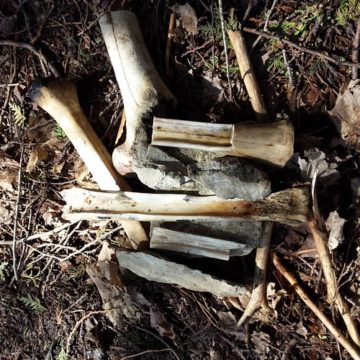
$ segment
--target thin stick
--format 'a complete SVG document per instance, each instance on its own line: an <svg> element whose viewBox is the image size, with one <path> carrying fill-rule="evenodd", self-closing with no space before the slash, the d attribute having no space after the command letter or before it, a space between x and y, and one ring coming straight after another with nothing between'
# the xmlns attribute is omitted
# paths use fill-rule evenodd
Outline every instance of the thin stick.
<svg viewBox="0 0 360 360"><path fill-rule="evenodd" d="M289 272L282 263L278 257L275 254L272 259L274 264L277 269L291 285L304 303L309 307L320 320L324 325L331 333L338 342L348 351L352 358L356 360L360 360L360 354L359 352L344 335L340 333L339 329L330 321L318 307L309 297L302 287L299 284L294 275Z"/></svg>
<svg viewBox="0 0 360 360"><path fill-rule="evenodd" d="M332 302L334 300L347 328L350 336L356 345L360 346L360 337L355 321L352 319L348 305L343 298L339 292L335 272L331 261L331 257L327 243L327 236L321 231L319 229L315 220L308 221L308 224L310 229L319 255L319 259L321 264L326 282L327 288L328 300Z"/></svg>
<svg viewBox="0 0 360 360"><path fill-rule="evenodd" d="M169 78L171 74L170 62L171 48L173 40L175 23L175 14L173 13L171 13L169 23L168 33L167 37L167 41L165 57L165 64L166 74Z"/></svg>
<svg viewBox="0 0 360 360"><path fill-rule="evenodd" d="M268 121L268 116L266 108L265 103L261 95L260 89L252 66L250 60L247 50L245 41L241 31L236 31L228 30L228 34L232 45L235 52L241 75L248 93L252 107L255 113L256 119L259 121Z"/></svg>
<svg viewBox="0 0 360 360"><path fill-rule="evenodd" d="M360 67L360 63L356 62L342 61L336 59L328 55L316 50L306 48L288 40L282 38L278 36L254 29L246 27L244 27L241 29L245 32L264 37L264 38L276 40L291 47L295 48L303 52L311 54L326 60L334 64L341 66L355 67L358 68Z"/></svg>
<svg viewBox="0 0 360 360"><path fill-rule="evenodd" d="M232 94L232 90L230 77L229 66L228 51L226 39L225 25L223 11L223 5L222 0L218 0L219 14L221 25L222 34L224 50L225 55L226 69L226 73L228 84L229 90L229 94L230 102L233 98Z"/></svg>
<svg viewBox="0 0 360 360"><path fill-rule="evenodd" d="M22 167L24 155L24 130L22 127L21 132L22 130L21 149L19 167L18 172L17 195L15 209L15 215L13 231L12 250L13 266L14 278L17 282L18 278L18 274L17 270L16 257L17 234L17 229L19 213L20 203L21 191L22 171Z"/></svg>
<svg viewBox="0 0 360 360"><path fill-rule="evenodd" d="M84 316L78 321L76 323L74 327L70 333L67 339L66 348L66 354L68 355L70 351L70 347L71 345L72 339L75 333L79 327L85 320L94 315L100 314L104 314L108 311L106 310L99 310L95 311L92 311L87 314Z"/></svg>
<svg viewBox="0 0 360 360"><path fill-rule="evenodd" d="M49 62L45 55L44 55L32 45L25 43L12 41L10 40L0 40L0 46L10 46L18 48L22 48L26 49L30 51L39 58L40 62L44 63L50 70L54 76L55 77L59 77L60 75L58 71L51 62Z"/></svg>
<svg viewBox="0 0 360 360"><path fill-rule="evenodd" d="M359 59L359 55L360 35L360 20L358 20L357 23L356 32L353 43L352 60L353 62L357 63ZM352 72L352 80L357 80L358 78L358 69L357 67L353 67Z"/></svg>

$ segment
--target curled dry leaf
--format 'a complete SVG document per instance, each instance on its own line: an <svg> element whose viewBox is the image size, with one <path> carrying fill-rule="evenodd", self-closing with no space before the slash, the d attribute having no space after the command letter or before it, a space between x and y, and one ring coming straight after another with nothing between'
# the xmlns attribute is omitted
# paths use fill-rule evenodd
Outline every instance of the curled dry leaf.
<svg viewBox="0 0 360 360"><path fill-rule="evenodd" d="M330 213L328 218L325 223L327 231L329 232L329 238L328 243L330 250L334 250L335 249L343 242L344 238L343 230L345 222L346 222L345 219L341 218L338 213L339 212L335 211Z"/></svg>
<svg viewBox="0 0 360 360"><path fill-rule="evenodd" d="M17 181L19 164L18 162L12 159L5 153L1 151L0 152L0 189L8 192L12 192L15 188L16 182Z"/></svg>
<svg viewBox="0 0 360 360"><path fill-rule="evenodd" d="M37 147L31 151L28 162L26 168L26 172L30 173L34 171L39 161L42 161L47 159L48 155L48 151L40 147Z"/></svg>
<svg viewBox="0 0 360 360"><path fill-rule="evenodd" d="M334 108L328 113L338 130L341 136L347 145L360 151L360 80L350 81L350 82L346 90L338 96Z"/></svg>
<svg viewBox="0 0 360 360"><path fill-rule="evenodd" d="M150 308L150 323L152 328L156 330L157 330L161 337L162 336L168 337L174 340L175 336L175 335L173 331L173 328L165 318L163 314L153 306L151 307Z"/></svg>
<svg viewBox="0 0 360 360"><path fill-rule="evenodd" d="M5 224L10 224L12 220L12 217L14 213L8 205L7 207L5 203L0 203L0 218L2 223Z"/></svg>
<svg viewBox="0 0 360 360"><path fill-rule="evenodd" d="M182 27L191 35L196 35L198 31L197 27L198 21L195 11L191 6L187 3L183 5L180 5L177 3L171 7L175 14L179 16L181 23Z"/></svg>

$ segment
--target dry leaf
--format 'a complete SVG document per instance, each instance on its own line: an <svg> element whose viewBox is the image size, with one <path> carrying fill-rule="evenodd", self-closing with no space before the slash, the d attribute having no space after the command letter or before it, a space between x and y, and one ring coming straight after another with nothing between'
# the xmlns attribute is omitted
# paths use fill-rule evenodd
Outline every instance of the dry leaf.
<svg viewBox="0 0 360 360"><path fill-rule="evenodd" d="M2 170L0 168L0 189L1 189L8 192L13 192L15 188L18 176L18 170L14 168L6 168Z"/></svg>
<svg viewBox="0 0 360 360"><path fill-rule="evenodd" d="M179 5L178 2L171 7L175 14L179 16L181 23L182 27L191 35L196 35L198 31L197 26L198 20L194 9L187 3L183 5Z"/></svg>
<svg viewBox="0 0 360 360"><path fill-rule="evenodd" d="M334 108L328 113L338 130L347 145L354 148L359 151L360 149L360 80L350 81L350 82L346 90L338 96Z"/></svg>
<svg viewBox="0 0 360 360"><path fill-rule="evenodd" d="M12 220L12 216L14 212L8 208L5 204L0 203L0 218L2 223L5 224L10 224Z"/></svg>
<svg viewBox="0 0 360 360"><path fill-rule="evenodd" d="M228 312L219 311L217 314L219 318L220 322L222 328L227 329L236 329L237 325L237 321L233 313L228 311Z"/></svg>
<svg viewBox="0 0 360 360"><path fill-rule="evenodd" d="M165 336L170 338L172 339L176 338L172 327L161 313L153 307L151 307L150 310L150 323L152 328L158 331L161 336Z"/></svg>
<svg viewBox="0 0 360 360"><path fill-rule="evenodd" d="M54 124L43 118L36 117L34 116L30 116L29 119L29 127L27 131L27 138L32 142L36 141L35 142L43 144L43 143L54 138L52 131L54 127Z"/></svg>
<svg viewBox="0 0 360 360"><path fill-rule="evenodd" d="M343 228L346 221L346 220L340 217L337 211L335 211L330 213L328 218L326 221L326 228L329 233L328 245L331 251L335 249L342 243L344 239Z"/></svg>
<svg viewBox="0 0 360 360"><path fill-rule="evenodd" d="M48 151L45 150L40 147L37 148L31 151L27 165L26 170L26 172L30 173L34 171L36 167L38 162L41 161L46 160L48 156Z"/></svg>

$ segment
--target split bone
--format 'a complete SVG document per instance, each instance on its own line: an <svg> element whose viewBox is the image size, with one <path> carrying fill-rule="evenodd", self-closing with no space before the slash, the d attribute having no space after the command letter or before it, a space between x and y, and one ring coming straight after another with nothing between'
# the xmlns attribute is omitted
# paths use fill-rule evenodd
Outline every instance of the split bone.
<svg viewBox="0 0 360 360"><path fill-rule="evenodd" d="M152 145L182 148L188 148L219 153L219 154L253 158L265 161L273 165L284 166L293 153L294 139L294 133L292 125L286 121L281 121L273 123L229 124L215 124L171 119L157 118L155 116L153 125L152 140Z"/></svg>
<svg viewBox="0 0 360 360"><path fill-rule="evenodd" d="M183 194L156 194L129 192L105 192L75 188L62 191L62 195L67 204L64 208L63 217L68 220L90 220L111 219L115 220L128 219L142 221L170 221L191 220L198 221L229 220L268 221L283 223L292 226L297 226L309 221L310 201L308 186L289 189L274 193L262 200L252 201L237 199L224 199L213 196L194 196Z"/></svg>

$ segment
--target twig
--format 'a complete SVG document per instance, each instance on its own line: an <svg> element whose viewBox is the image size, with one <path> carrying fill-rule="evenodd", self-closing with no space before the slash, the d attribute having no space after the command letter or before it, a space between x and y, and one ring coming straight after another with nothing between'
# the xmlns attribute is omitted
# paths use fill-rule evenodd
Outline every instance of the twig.
<svg viewBox="0 0 360 360"><path fill-rule="evenodd" d="M94 315L100 314L104 314L108 311L106 310L99 310L95 311L92 311L87 314L84 316L78 321L76 323L74 327L70 333L67 339L66 348L66 354L69 355L71 343L73 337L75 333L79 327L85 320Z"/></svg>
<svg viewBox="0 0 360 360"><path fill-rule="evenodd" d="M171 74L170 60L171 50L174 34L175 20L175 14L173 13L171 13L169 23L168 33L167 37L167 41L165 57L165 66L166 74L169 78Z"/></svg>
<svg viewBox="0 0 360 360"><path fill-rule="evenodd" d="M360 346L360 338L355 321L352 319L350 311L348 305L343 298L340 293L338 289L335 271L332 265L331 258L329 250L327 243L327 237L319 228L315 220L309 221L309 227L311 231L319 256L327 286L327 292L329 301L335 301L338 309L347 327L350 336L356 345Z"/></svg>
<svg viewBox="0 0 360 360"><path fill-rule="evenodd" d="M240 327L247 323L257 310L261 309L262 313L263 311L267 317L270 317L273 311L269 306L267 300L267 282L266 280L267 276L268 260L270 251L270 247L273 223L267 222L264 226L264 241L261 247L258 248L256 252L254 280L254 284L250 300L243 314L237 324L238 327Z"/></svg>
<svg viewBox="0 0 360 360"><path fill-rule="evenodd" d="M134 327L139 330L148 334L154 337L162 343L167 347L168 347L174 356L177 360L180 360L180 358L179 356L173 348L167 344L167 342L163 340L163 339L152 332L148 330L138 326L130 323L125 320L124 322Z"/></svg>
<svg viewBox="0 0 360 360"><path fill-rule="evenodd" d="M265 20L265 22L263 30L265 33L267 30L268 24L272 13L275 7L278 0L274 0L270 9L267 13ZM262 36L260 35L254 42L251 47L251 53L253 49L254 49L260 40L261 40Z"/></svg>
<svg viewBox="0 0 360 360"><path fill-rule="evenodd" d="M360 20L358 20L357 23L356 32L353 43L352 60L354 63L358 62L359 58L359 54L360 36ZM352 72L352 80L354 80L358 79L358 69L357 67L353 67Z"/></svg>
<svg viewBox="0 0 360 360"><path fill-rule="evenodd" d="M57 69L48 60L42 53L33 46L29 44L20 42L17 42L9 40L0 40L0 46L10 46L18 48L22 48L26 49L30 51L39 58L40 62L46 65L55 77L59 77L60 75ZM47 74L44 75L47 76Z"/></svg>
<svg viewBox="0 0 360 360"><path fill-rule="evenodd" d="M47 232L35 234L23 238L17 241L17 243L22 243L33 240L41 238L48 237L65 229L69 227L78 223L80 221L73 221L75 222L70 222L63 225ZM10 245L13 243L10 241L0 241L0 246L3 245Z"/></svg>
<svg viewBox="0 0 360 360"><path fill-rule="evenodd" d="M236 31L228 30L228 34L232 45L235 52L241 75L248 93L252 107L255 113L256 119L259 121L264 121L268 120L268 116L266 108L265 103L261 94L259 86L253 69L251 63L246 47L245 41L241 31Z"/></svg>
<svg viewBox="0 0 360 360"><path fill-rule="evenodd" d="M21 140L21 146L19 166L18 172L17 193L16 203L15 208L15 216L13 229L12 252L13 264L13 268L14 278L17 282L18 280L18 274L16 260L16 254L17 236L17 232L19 212L20 205L21 189L22 173L22 169L24 154L24 130L22 126L21 133L22 131Z"/></svg>
<svg viewBox="0 0 360 360"><path fill-rule="evenodd" d="M335 58L316 50L306 48L286 39L280 37L275 35L247 27L243 27L242 30L245 32L250 33L256 35L260 35L264 37L264 38L276 40L283 44L284 44L297 49L303 52L311 54L321 58L330 62L337 65L342 66L354 67L358 68L360 67L360 63L356 62L343 61L337 60Z"/></svg>
<svg viewBox="0 0 360 360"><path fill-rule="evenodd" d="M223 5L222 0L218 0L219 14L221 24L223 43L225 56L226 68L226 73L228 84L229 90L229 94L230 102L233 98L232 93L232 88L231 84L229 66L228 51L226 39L225 24L223 12Z"/></svg>
<svg viewBox="0 0 360 360"><path fill-rule="evenodd" d="M291 285L304 303L309 307L331 333L338 342L348 351L352 358L356 360L360 360L360 353L351 343L339 330L324 314L318 307L309 297L302 287L299 284L294 275L289 272L284 266L278 257L275 254L273 257L273 263L277 269Z"/></svg>
<svg viewBox="0 0 360 360"><path fill-rule="evenodd" d="M136 354L130 355L120 358L120 360L125 360L130 359L147 354L152 353L159 353L167 351L171 351L171 349L167 348L166 349L156 350L147 350L140 352Z"/></svg>
<svg viewBox="0 0 360 360"><path fill-rule="evenodd" d="M281 358L281 360L287 360L288 356L289 356L290 352L295 345L296 345L296 341L295 339L291 339L289 343L287 345Z"/></svg>
<svg viewBox="0 0 360 360"><path fill-rule="evenodd" d="M289 85L293 86L294 82L293 81L291 70L289 63L287 59L286 53L285 49L282 49L282 53L285 65L287 69L289 80Z"/></svg>

